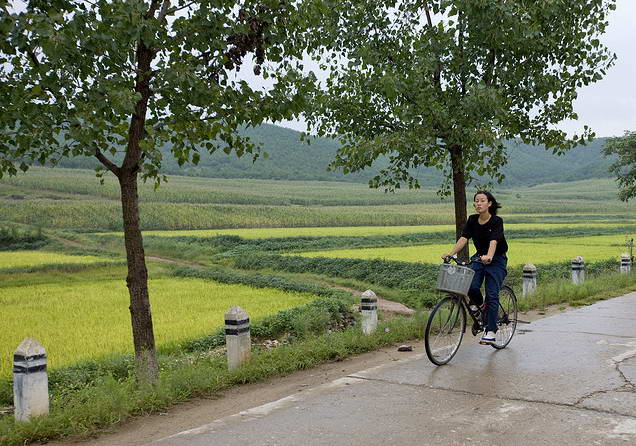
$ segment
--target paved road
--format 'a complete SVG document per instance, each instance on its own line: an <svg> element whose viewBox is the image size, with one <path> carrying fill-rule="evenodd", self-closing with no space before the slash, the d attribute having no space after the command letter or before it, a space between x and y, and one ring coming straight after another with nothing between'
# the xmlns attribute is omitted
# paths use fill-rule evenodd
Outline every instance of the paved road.
<svg viewBox="0 0 636 446"><path fill-rule="evenodd" d="M621 297L519 326L516 336L505 350L497 351L487 346L481 346L469 335L450 365L435 368L423 354L412 359L390 363L218 420L211 420L209 424L154 442L152 446L253 445L498 445L615 445L636 444L636 292Z"/></svg>

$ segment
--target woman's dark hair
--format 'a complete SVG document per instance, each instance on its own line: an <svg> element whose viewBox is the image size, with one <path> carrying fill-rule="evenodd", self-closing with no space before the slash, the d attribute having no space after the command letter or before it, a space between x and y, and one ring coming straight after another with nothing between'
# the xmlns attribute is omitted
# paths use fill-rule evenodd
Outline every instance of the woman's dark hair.
<svg viewBox="0 0 636 446"><path fill-rule="evenodd" d="M474 195L473 200L473 202L478 194L482 194L486 196L489 202L491 202L491 205L489 209L489 213L494 216L497 215L497 210L502 207L501 206L497 201L491 192L483 190L478 190Z"/></svg>

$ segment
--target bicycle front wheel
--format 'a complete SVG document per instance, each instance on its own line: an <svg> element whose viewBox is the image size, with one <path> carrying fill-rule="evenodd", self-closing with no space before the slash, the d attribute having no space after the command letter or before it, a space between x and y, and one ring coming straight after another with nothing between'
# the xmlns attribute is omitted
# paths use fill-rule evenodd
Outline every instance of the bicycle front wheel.
<svg viewBox="0 0 636 446"><path fill-rule="evenodd" d="M499 298L499 305L497 319L498 330L495 336L496 340L492 347L498 349L503 349L509 344L516 330L518 309L516 297L512 289L508 286L503 286L500 291Z"/></svg>
<svg viewBox="0 0 636 446"><path fill-rule="evenodd" d="M437 365L443 365L447 363L451 360L458 350L462 340L466 325L466 313L460 297L448 296L439 302L430 313L425 330L425 347L427 355L431 362Z"/></svg>

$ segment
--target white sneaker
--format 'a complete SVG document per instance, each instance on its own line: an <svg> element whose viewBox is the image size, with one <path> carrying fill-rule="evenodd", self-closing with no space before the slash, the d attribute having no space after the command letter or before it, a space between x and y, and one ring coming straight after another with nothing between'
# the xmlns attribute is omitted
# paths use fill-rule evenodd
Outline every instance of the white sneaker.
<svg viewBox="0 0 636 446"><path fill-rule="evenodd" d="M469 308L472 313L476 313L479 309L479 307L475 305L470 305Z"/></svg>
<svg viewBox="0 0 636 446"><path fill-rule="evenodd" d="M486 331L482 336L479 342L480 344L485 345L491 345L495 343L496 341L496 336L495 332L491 331Z"/></svg>

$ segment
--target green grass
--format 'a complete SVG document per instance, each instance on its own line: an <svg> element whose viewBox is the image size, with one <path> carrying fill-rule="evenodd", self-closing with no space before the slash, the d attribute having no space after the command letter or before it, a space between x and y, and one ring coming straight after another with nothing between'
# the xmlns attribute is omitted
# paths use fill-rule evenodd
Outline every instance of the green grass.
<svg viewBox="0 0 636 446"><path fill-rule="evenodd" d="M366 226L449 225L453 223L453 200L442 200L431 190L400 190L393 194L371 189L363 184L309 181L240 180L182 177L171 176L168 183L156 190L149 184L140 187L141 223L144 230L185 230L208 229ZM35 168L26 174L0 180L0 220L38 226L87 232L117 231L122 229L118 187L112 177L106 175L106 184L101 186L90 170ZM503 204L508 223L578 223L592 219L611 222L633 219L636 204L619 202L616 198L617 187L610 178L539 186L496 190L496 195Z"/></svg>
<svg viewBox="0 0 636 446"><path fill-rule="evenodd" d="M364 337L356 327L346 331L314 337L286 346L271 350L255 351L250 361L235 371L227 371L226 358L220 357L175 355L159 358L162 368L160 384L152 388L137 388L133 380L129 379L119 382L112 378L104 377L93 386L80 391L54 398L51 402L51 414L47 417L37 418L28 423L16 424L11 416L0 417L0 444L7 446L22 445L37 441L45 442L53 439L74 436L91 436L103 428L119 424L136 415L162 412L177 403L199 396L216 396L222 391L237 385L261 381L268 378L287 375L295 371L311 368L323 363L342 360L351 356L421 336L423 324L422 318L396 318L380 324L376 333Z"/></svg>
<svg viewBox="0 0 636 446"><path fill-rule="evenodd" d="M123 277L118 280L87 281L1 287L0 306L3 310L3 329L0 333L0 378L11 374L11 357L14 350L24 337L34 337L47 349L50 367L55 368L85 359L132 351L132 336L130 331L129 296ZM299 306L315 298L314 294L283 291L271 288L255 288L241 285L216 283L207 280L162 278L148 281L152 303L154 330L158 347L166 349L175 348L178 343L212 332L223 325L223 315L230 307L238 305L245 309L253 320L275 313L283 309Z"/></svg>
<svg viewBox="0 0 636 446"><path fill-rule="evenodd" d="M636 271L629 274L614 273L587 277L582 285L574 285L570 279L562 279L540 284L537 289L537 294L527 299L518 297L520 308L524 310L535 308L544 308L551 305L567 303L572 306L579 306L588 305L600 300L606 299L631 292L636 290Z"/></svg>
<svg viewBox="0 0 636 446"><path fill-rule="evenodd" d="M140 219L143 230L180 230L191 229L281 227L336 226L372 226L450 224L453 220L450 207L446 205L435 205L436 210L432 212L406 206L362 206L353 208L346 206L283 206L200 204L177 203L148 203L142 202L140 206ZM66 200L62 201L42 200L28 200L13 202L6 200L0 200L0 216L8 221L36 226L85 232L122 231L121 204L113 200Z"/></svg>

